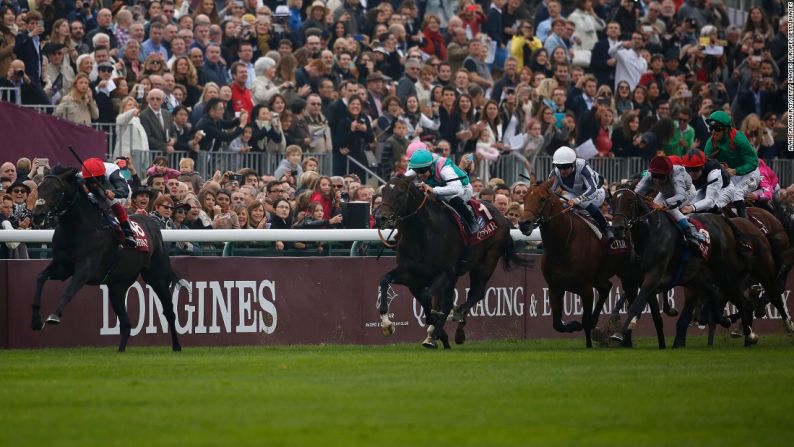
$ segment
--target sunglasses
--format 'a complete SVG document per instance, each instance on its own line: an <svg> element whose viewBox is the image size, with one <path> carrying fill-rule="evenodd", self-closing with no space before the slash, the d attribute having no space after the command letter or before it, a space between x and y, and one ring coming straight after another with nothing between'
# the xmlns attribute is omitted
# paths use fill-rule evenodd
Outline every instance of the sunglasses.
<svg viewBox="0 0 794 447"><path fill-rule="evenodd" d="M341 189L345 186L340 184L336 184L332 186L337 189Z"/></svg>
<svg viewBox="0 0 794 447"><path fill-rule="evenodd" d="M173 206L165 205L161 205L159 206L169 210L173 210L174 207Z"/></svg>
<svg viewBox="0 0 794 447"><path fill-rule="evenodd" d="M151 61L151 64L162 64L162 62L160 61L154 60L156 61Z"/></svg>
<svg viewBox="0 0 794 447"><path fill-rule="evenodd" d="M112 72L113 70L113 68L111 67L100 67L99 66L98 71L103 72Z"/></svg>
<svg viewBox="0 0 794 447"><path fill-rule="evenodd" d="M26 193L27 191L26 189L20 188L16 188L10 191L13 193Z"/></svg>
<svg viewBox="0 0 794 447"><path fill-rule="evenodd" d="M711 126L710 131L713 132L719 132L724 130L725 128L722 126Z"/></svg>
<svg viewBox="0 0 794 447"><path fill-rule="evenodd" d="M559 170L563 170L572 168L573 166L573 164L571 163L569 164L561 164L555 165Z"/></svg>
<svg viewBox="0 0 794 447"><path fill-rule="evenodd" d="M702 167L686 167L685 170L687 172L694 172L699 171L703 169Z"/></svg>

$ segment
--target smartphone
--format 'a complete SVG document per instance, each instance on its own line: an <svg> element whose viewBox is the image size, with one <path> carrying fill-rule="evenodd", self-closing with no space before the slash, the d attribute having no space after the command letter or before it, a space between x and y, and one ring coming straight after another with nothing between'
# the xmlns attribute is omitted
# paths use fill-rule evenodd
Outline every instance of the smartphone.
<svg viewBox="0 0 794 447"><path fill-rule="evenodd" d="M643 25L642 28L641 28L644 33L650 33L653 31L653 27L649 25Z"/></svg>
<svg viewBox="0 0 794 447"><path fill-rule="evenodd" d="M355 41L359 42L363 41L363 35L361 34L353 34L355 35L353 37Z"/></svg>

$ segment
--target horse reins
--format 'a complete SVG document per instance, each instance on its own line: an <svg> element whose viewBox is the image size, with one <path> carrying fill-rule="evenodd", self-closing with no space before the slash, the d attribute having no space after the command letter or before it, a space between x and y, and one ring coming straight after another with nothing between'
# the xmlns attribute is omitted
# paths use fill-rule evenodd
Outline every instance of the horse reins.
<svg viewBox="0 0 794 447"><path fill-rule="evenodd" d="M57 205L52 207L48 212L46 216L51 217L53 214L57 217L63 216L77 201L77 193L72 198L72 199L63 209L59 210L57 209ZM60 204L65 195L64 189L65 183L61 178L55 175L45 175L45 179L50 178L56 179L60 183L62 187L59 191L57 201L56 199L56 204Z"/></svg>
<svg viewBox="0 0 794 447"><path fill-rule="evenodd" d="M400 216L394 217L387 219L388 222L396 224L402 221L412 217L419 213L426 203L428 199L429 195L427 193L423 193L424 196L418 208L412 212L404 216ZM387 238L383 237L381 228L378 228L377 230L379 238L384 245L389 248L393 248L397 246L397 243L391 244L388 241L391 237L396 228L392 229Z"/></svg>
<svg viewBox="0 0 794 447"><path fill-rule="evenodd" d="M656 212L660 210L652 206L650 211L646 213L636 217L630 218L624 214L616 212L611 215L616 216L622 216L626 221L626 228L629 229L637 222L643 221ZM654 202L652 198L638 193L630 189L625 189L617 192L619 193L626 192L626 191L630 192L637 197L643 200L647 204L651 204Z"/></svg>

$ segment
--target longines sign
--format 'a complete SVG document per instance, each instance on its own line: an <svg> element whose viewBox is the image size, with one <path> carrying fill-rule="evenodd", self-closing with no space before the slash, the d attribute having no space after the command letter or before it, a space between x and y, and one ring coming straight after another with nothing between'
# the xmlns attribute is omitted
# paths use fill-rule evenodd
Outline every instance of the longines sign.
<svg viewBox="0 0 794 447"><path fill-rule="evenodd" d="M425 335L423 310L403 286L390 286L387 296L396 333L388 339L381 335L378 311L378 283L381 275L393 267L394 259L352 258L197 258L178 257L172 260L182 280L172 291L172 300L177 319L176 327L184 346L319 343L381 344L399 342L419 342ZM84 287L66 308L61 325L34 332L30 329L31 307L36 274L45 267L46 261L0 261L0 347L13 348L91 346L114 346L118 343L119 323L110 305L107 287ZM466 328L468 339L567 337L583 338L582 334L559 334L552 329L552 307L548 290L537 267L508 272L498 269L489 284L485 298L470 311ZM160 302L151 288L141 281L128 288L126 299L132 330L130 347L145 345L170 345ZM42 313L45 317L54 310L64 284L56 281L46 283L42 303ZM580 320L583 310L582 300L577 295L565 294L562 307L564 321ZM767 317L753 326L760 333L783 330L778 313L770 305ZM615 286L606 303L604 313L609 313L624 291ZM456 288L456 303L462 302L468 292L468 279L462 278ZM679 309L683 306L682 289L669 291L667 298ZM654 334L650 318L644 318L640 325L639 335ZM665 317L665 332L671 335L675 325L672 319ZM447 331L453 333L455 323L447 322Z"/></svg>

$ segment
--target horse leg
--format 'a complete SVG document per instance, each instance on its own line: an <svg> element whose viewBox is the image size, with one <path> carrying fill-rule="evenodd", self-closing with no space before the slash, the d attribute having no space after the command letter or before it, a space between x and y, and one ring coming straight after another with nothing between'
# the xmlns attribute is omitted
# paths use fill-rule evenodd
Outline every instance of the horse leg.
<svg viewBox="0 0 794 447"><path fill-rule="evenodd" d="M685 347L686 339L686 333L694 311L696 303L699 301L693 291L686 289L685 292L685 302L682 310L676 323L676 334L673 345L673 348L681 348Z"/></svg>
<svg viewBox="0 0 794 447"><path fill-rule="evenodd" d="M565 323L562 319L564 291L556 287L549 286L549 292L552 311L553 327L556 331L564 333L572 333L583 329L580 322L575 321L570 323Z"/></svg>
<svg viewBox="0 0 794 447"><path fill-rule="evenodd" d="M42 320L40 313L41 297L44 285L49 278L52 270L55 268L55 262L51 261L48 265L37 277L36 282L36 287L32 307L32 319L31 324L34 331L42 330L45 326Z"/></svg>
<svg viewBox="0 0 794 447"><path fill-rule="evenodd" d="M435 325L432 335L433 340L437 340L441 339L447 317L453 305L448 302L447 296L449 288L453 288L455 283L454 276L450 276L442 272L431 284L426 293L428 294L431 302L431 313L434 314Z"/></svg>
<svg viewBox="0 0 794 447"><path fill-rule="evenodd" d="M95 269L83 265L76 268L74 274L71 278L68 285L61 298L55 312L49 316L46 321L47 324L59 324L65 308L80 288L82 288L88 280L89 272Z"/></svg>
<svg viewBox="0 0 794 447"><path fill-rule="evenodd" d="M388 290L389 286L394 280L394 276L396 275L397 269L393 269L385 274L380 280L379 291L379 297L378 308L382 323L382 332L384 336L390 336L395 332L395 328L388 315L389 306L388 295Z"/></svg>
<svg viewBox="0 0 794 447"><path fill-rule="evenodd" d="M583 308L582 317L582 324L585 334L587 348L592 348L592 340L591 333L593 326L593 291L592 287L585 287L581 295Z"/></svg>
<svg viewBox="0 0 794 447"><path fill-rule="evenodd" d="M605 282L596 286L597 293L599 298L592 313L592 333L594 338L601 344L606 344L605 333L597 327L599 318L606 300L612 287L611 282L605 280Z"/></svg>
<svg viewBox="0 0 794 447"><path fill-rule="evenodd" d="M652 273L647 274L638 294L631 304L627 313L627 316L621 331L610 336L611 340L622 342L625 335L629 330L633 330L636 326L639 316L651 297L656 300L656 287L654 282L658 276Z"/></svg>
<svg viewBox="0 0 794 447"><path fill-rule="evenodd" d="M663 310L664 314L673 317L678 316L679 314L678 310L670 305L670 300L667 295L668 290L662 291Z"/></svg>
<svg viewBox="0 0 794 447"><path fill-rule="evenodd" d="M464 328L466 324L466 317L471 308L484 298L487 281L490 277L495 267L495 261L492 266L488 265L481 268L471 270L469 275L470 279L470 287L467 298L463 305L453 308L453 321L459 321L458 328L456 329L455 340L456 344L462 344L465 340L465 335Z"/></svg>
<svg viewBox="0 0 794 447"><path fill-rule="evenodd" d="M152 283L149 282L146 278L147 275L144 275L144 279L150 284L151 284L161 303L163 308L163 313L167 320L172 342L172 349L175 353L181 351L181 344L179 343L175 324L175 313L173 308L173 304L170 287L169 288L170 280L168 279L161 279Z"/></svg>
<svg viewBox="0 0 794 447"><path fill-rule="evenodd" d="M119 321L120 333L121 338L118 350L120 352L124 352L131 332L131 326L125 304L125 294L129 285L125 286L118 284L109 284L109 298L113 309L116 314Z"/></svg>
<svg viewBox="0 0 794 447"><path fill-rule="evenodd" d="M666 349L666 342L663 330L663 320L662 320L658 302L656 299L649 300L649 305L654 326L656 331L659 349ZM665 293L664 297L665 303L667 302Z"/></svg>

